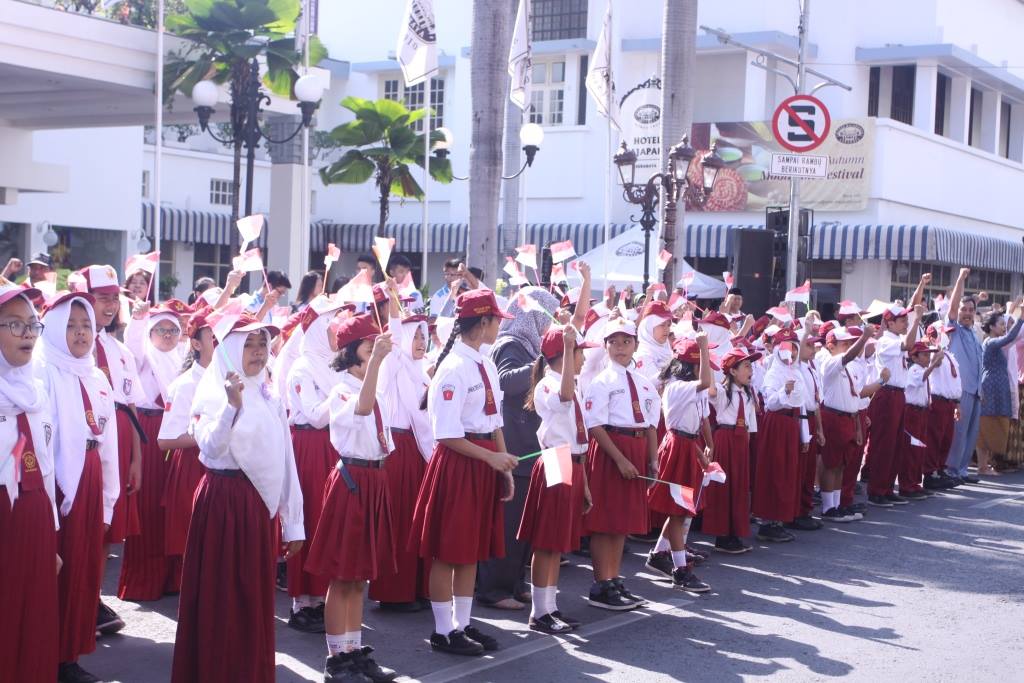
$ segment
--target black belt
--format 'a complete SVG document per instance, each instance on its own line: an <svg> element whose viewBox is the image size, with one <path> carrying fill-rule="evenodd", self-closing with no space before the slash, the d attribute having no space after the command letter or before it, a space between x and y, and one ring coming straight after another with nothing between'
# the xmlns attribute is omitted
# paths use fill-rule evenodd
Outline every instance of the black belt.
<svg viewBox="0 0 1024 683"><path fill-rule="evenodd" d="M879 390L882 391L890 391L904 393L905 389L903 387L899 387L887 385L882 385Z"/></svg>
<svg viewBox="0 0 1024 683"><path fill-rule="evenodd" d="M927 411L929 407L925 406L920 406L913 404L909 404L909 403L905 405L906 408L921 411Z"/></svg>
<svg viewBox="0 0 1024 683"><path fill-rule="evenodd" d="M940 401L945 402L952 403L957 406L960 402L960 399L955 399L938 396L933 396L932 399L934 401Z"/></svg>
<svg viewBox="0 0 1024 683"><path fill-rule="evenodd" d="M327 428L317 428L311 425L307 424L295 424L291 425L292 430L301 431L327 431Z"/></svg>
<svg viewBox="0 0 1024 683"><path fill-rule="evenodd" d="M690 439L696 439L698 435L683 431L684 430L671 429L671 433L678 436Z"/></svg>
<svg viewBox="0 0 1024 683"><path fill-rule="evenodd" d="M398 434L413 435L413 431L411 429L395 428L393 427L389 429L393 435ZM471 438L467 433L466 438Z"/></svg>
<svg viewBox="0 0 1024 683"><path fill-rule="evenodd" d="M723 429L730 430L741 429L746 430L748 426L744 425L730 424L724 424L720 423L716 425L716 429Z"/></svg>
<svg viewBox="0 0 1024 683"><path fill-rule="evenodd" d="M136 413L149 417L154 417L163 414L164 410L159 408L154 409L152 408L146 408L136 407Z"/></svg>
<svg viewBox="0 0 1024 683"><path fill-rule="evenodd" d="M858 415L858 413L853 413L847 412L832 408L826 405L822 405L822 409L829 412L843 416L852 418L856 418Z"/></svg>
<svg viewBox="0 0 1024 683"><path fill-rule="evenodd" d="M230 478L235 478L248 480L247 475L240 469L217 469L207 468L205 472L218 476Z"/></svg>
<svg viewBox="0 0 1024 683"><path fill-rule="evenodd" d="M571 454L572 462L577 463L583 464L585 462L585 458L586 454L583 453L579 454Z"/></svg>
<svg viewBox="0 0 1024 683"><path fill-rule="evenodd" d="M631 428L627 428L608 425L604 425L604 429L608 432L632 437L633 438L639 438L646 435L646 429Z"/></svg>
<svg viewBox="0 0 1024 683"><path fill-rule="evenodd" d="M86 440L86 451L95 450L98 448L99 442L95 440Z"/></svg>
<svg viewBox="0 0 1024 683"><path fill-rule="evenodd" d="M463 437L470 440L482 440L491 441L495 440L494 432L486 433L472 433L466 432Z"/></svg>
<svg viewBox="0 0 1024 683"><path fill-rule="evenodd" d="M370 460L366 459L341 456L338 460L348 466L359 467L373 469L380 469L384 467L384 459L376 460Z"/></svg>
<svg viewBox="0 0 1024 683"><path fill-rule="evenodd" d="M120 403L115 403L115 409L123 412L128 418L139 437L142 444L148 444L148 440L142 429L141 425L138 421L137 417L127 405Z"/></svg>
<svg viewBox="0 0 1024 683"><path fill-rule="evenodd" d="M767 411L774 414L783 415L791 417L800 417L798 409L791 408L789 409Z"/></svg>

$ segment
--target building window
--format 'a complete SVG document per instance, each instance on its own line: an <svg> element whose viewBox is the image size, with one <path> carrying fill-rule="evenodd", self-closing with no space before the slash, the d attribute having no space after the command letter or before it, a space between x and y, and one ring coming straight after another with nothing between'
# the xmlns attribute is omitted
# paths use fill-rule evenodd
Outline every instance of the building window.
<svg viewBox="0 0 1024 683"><path fill-rule="evenodd" d="M587 24L588 4L587 0L534 0L532 4L532 13L531 32L533 41L558 40L565 39L586 38Z"/></svg>
<svg viewBox="0 0 1024 683"><path fill-rule="evenodd" d="M894 262L892 268L891 295L893 299L901 299L906 305L914 292L922 274L932 273L932 282L925 290L924 297L927 306L939 294L947 296L955 283L955 279L959 271L959 266L933 264L916 261L912 262ZM1011 296L1012 273L972 268L965 289L972 293L985 292L989 293L989 303L1005 304Z"/></svg>
<svg viewBox="0 0 1024 683"><path fill-rule="evenodd" d="M822 260L812 259L807 262L807 276L814 282L814 294L812 303L821 316L822 320L834 319L837 312L839 304L842 300L841 292L842 286L842 260Z"/></svg>
<svg viewBox="0 0 1024 683"><path fill-rule="evenodd" d="M581 55L579 59L578 90L576 124L581 126L586 124L586 115L588 92L586 89L586 79L589 67L589 55Z"/></svg>
<svg viewBox="0 0 1024 683"><path fill-rule="evenodd" d="M1001 101L1001 107L999 137L999 149L998 153L1005 158L1009 158L1010 154L1010 129L1012 109L1009 101Z"/></svg>
<svg viewBox="0 0 1024 683"><path fill-rule="evenodd" d="M147 170L143 170L141 178L141 194L142 198L148 198L150 193L150 172Z"/></svg>
<svg viewBox="0 0 1024 683"><path fill-rule="evenodd" d="M165 300L174 296L174 289L178 282L177 275L174 268L173 253L174 251L172 242L165 242L161 244L159 269L160 287L160 298Z"/></svg>
<svg viewBox="0 0 1024 683"><path fill-rule="evenodd" d="M566 117L566 64L564 60L548 62L535 62L533 65L531 89L531 100L529 110L529 121L544 126L556 126L563 125Z"/></svg>
<svg viewBox="0 0 1024 683"><path fill-rule="evenodd" d="M969 110L968 141L968 146L980 146L982 121L982 106L983 94L979 89L971 88Z"/></svg>
<svg viewBox="0 0 1024 683"><path fill-rule="evenodd" d="M209 277L219 284L225 282L227 274L232 268L232 254L229 246L212 244L198 243L194 247L193 282L200 277Z"/></svg>
<svg viewBox="0 0 1024 683"><path fill-rule="evenodd" d="M880 81L880 75L881 71L880 67L875 66L870 68L869 73L869 86L867 112L868 116L874 117L878 117Z"/></svg>
<svg viewBox="0 0 1024 683"><path fill-rule="evenodd" d="M408 109L413 110L422 109L425 105L425 82L407 88L400 79L392 78L383 80L383 98L402 102ZM443 78L430 78L430 107L433 111L430 124L432 131L443 126L445 82ZM415 131L422 132L422 120L411 124Z"/></svg>
<svg viewBox="0 0 1024 683"><path fill-rule="evenodd" d="M890 117L894 120L910 125L913 121L913 107L916 73L916 66L912 65L892 66L892 93Z"/></svg>
<svg viewBox="0 0 1024 683"><path fill-rule="evenodd" d="M946 134L950 99L951 93L951 78L941 73L937 75L936 92L936 101L934 130L935 134L942 136Z"/></svg>
<svg viewBox="0 0 1024 683"><path fill-rule="evenodd" d="M232 205L234 196L232 181L227 179L216 179L214 178L210 180L210 203L214 205Z"/></svg>

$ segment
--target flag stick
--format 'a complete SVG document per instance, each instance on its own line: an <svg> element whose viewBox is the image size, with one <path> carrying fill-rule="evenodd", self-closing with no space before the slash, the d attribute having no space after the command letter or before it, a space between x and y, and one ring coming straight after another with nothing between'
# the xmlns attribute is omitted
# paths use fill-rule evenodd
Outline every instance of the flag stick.
<svg viewBox="0 0 1024 683"><path fill-rule="evenodd" d="M375 317L378 324L378 327L383 333L384 327L381 320L379 311L375 301L373 301L369 304L374 312Z"/></svg>

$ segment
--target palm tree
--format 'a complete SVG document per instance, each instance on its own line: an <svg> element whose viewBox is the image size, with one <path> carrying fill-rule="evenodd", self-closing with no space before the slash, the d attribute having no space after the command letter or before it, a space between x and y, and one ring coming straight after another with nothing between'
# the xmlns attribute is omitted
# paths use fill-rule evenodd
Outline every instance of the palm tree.
<svg viewBox="0 0 1024 683"><path fill-rule="evenodd" d="M501 188L503 127L509 83L507 64L514 11L509 12L509 0L475 0L473 4L473 24L471 42L471 85L472 119L470 163L470 221L467 250L467 255L471 265L479 264L492 282L497 273L497 248L496 241L499 198Z"/></svg>
<svg viewBox="0 0 1024 683"><path fill-rule="evenodd" d="M665 0L663 19L661 59L662 89L662 120L661 137L663 166L667 161L670 147L680 140L684 133L688 135L692 125L695 98L696 58L696 41L698 0ZM684 243L684 216L685 202L680 200L677 204L676 217L673 225L662 225L666 249L675 256L664 274L664 283L670 292L682 276L681 255L676 255L676 245Z"/></svg>
<svg viewBox="0 0 1024 683"><path fill-rule="evenodd" d="M389 213L389 199L391 195L423 199L423 190L410 170L412 164L423 168L425 163L424 134L415 132L413 125L427 115L428 109L410 111L400 102L388 99L372 101L350 96L344 99L341 105L356 115L354 120L336 127L330 133L331 141L341 147L348 147L340 159L320 169L320 176L324 184L362 184L373 176L379 199L379 221L376 235L383 234ZM449 159L432 158L429 165L432 179L449 184L453 178ZM430 133L432 142L443 140L443 132L435 130Z"/></svg>

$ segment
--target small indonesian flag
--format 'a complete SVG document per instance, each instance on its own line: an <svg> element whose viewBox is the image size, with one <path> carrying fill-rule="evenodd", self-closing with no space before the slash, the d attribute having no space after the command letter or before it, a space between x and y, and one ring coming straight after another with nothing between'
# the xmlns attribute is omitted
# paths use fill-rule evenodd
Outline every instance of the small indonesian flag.
<svg viewBox="0 0 1024 683"><path fill-rule="evenodd" d="M668 250L662 249L659 254L657 261L657 266L659 270L665 270L670 262L673 256Z"/></svg>
<svg viewBox="0 0 1024 683"><path fill-rule="evenodd" d="M551 270L550 279L553 284L569 283L565 271L564 266L561 264L553 264Z"/></svg>
<svg viewBox="0 0 1024 683"><path fill-rule="evenodd" d="M792 315L787 307L783 306L776 306L766 311L767 314L783 323L788 323L793 320Z"/></svg>
<svg viewBox="0 0 1024 683"><path fill-rule="evenodd" d="M522 312L526 312L537 311L547 313L546 309L539 303L537 299L531 296L524 291L520 290L517 294L515 299L516 303Z"/></svg>
<svg viewBox="0 0 1024 683"><path fill-rule="evenodd" d="M678 505L691 513L696 514L696 507L693 498L693 489L688 487L673 483L668 483L669 492L674 502Z"/></svg>
<svg viewBox="0 0 1024 683"><path fill-rule="evenodd" d="M686 299L685 294L682 294L677 291L669 297L668 305L671 311L674 312L686 303Z"/></svg>
<svg viewBox="0 0 1024 683"><path fill-rule="evenodd" d="M378 260L382 269L386 271L387 266L394 248L395 242L395 238L374 237L374 245L372 249Z"/></svg>
<svg viewBox="0 0 1024 683"><path fill-rule="evenodd" d="M160 254L159 250L145 254L138 254L131 257L126 261L125 268L125 275L129 276L134 273L141 271L148 273L151 275L155 273L156 268L159 262Z"/></svg>
<svg viewBox="0 0 1024 683"><path fill-rule="evenodd" d="M236 226L240 233L242 239L242 243L240 247L240 253L245 251L248 244L257 241L262 231L264 224L264 216L261 214L255 214L241 218L236 221Z"/></svg>
<svg viewBox="0 0 1024 683"><path fill-rule="evenodd" d="M734 288L734 279L732 273L728 271L724 271L722 275L723 280L728 288Z"/></svg>
<svg viewBox="0 0 1024 683"><path fill-rule="evenodd" d="M413 280L411 272L407 272L405 278L398 285L398 290L401 297L410 297L416 294L418 290Z"/></svg>
<svg viewBox="0 0 1024 683"><path fill-rule="evenodd" d="M207 318L216 339L221 342L231 329L243 312L245 307L241 299L237 298L233 298L223 307L217 310Z"/></svg>
<svg viewBox="0 0 1024 683"><path fill-rule="evenodd" d="M324 258L324 264L326 268L330 269L332 265L340 259L341 253L340 249L334 243L329 243L327 246L327 251Z"/></svg>
<svg viewBox="0 0 1024 683"><path fill-rule="evenodd" d="M808 306L811 287L811 281L808 279L801 285L787 292L784 300L788 302L793 302L802 303Z"/></svg>
<svg viewBox="0 0 1024 683"><path fill-rule="evenodd" d="M511 257L506 257L507 262L503 269L503 270L509 277L509 284L517 286L521 286L525 285L529 282L520 270L516 261Z"/></svg>
<svg viewBox="0 0 1024 683"><path fill-rule="evenodd" d="M560 484L572 485L572 466L571 453L569 445L542 450L541 458L545 472L546 486L550 487Z"/></svg>
<svg viewBox="0 0 1024 683"><path fill-rule="evenodd" d="M551 258L554 263L560 263L569 259L576 257L576 253L571 240L563 241L550 244Z"/></svg>
<svg viewBox="0 0 1024 683"><path fill-rule="evenodd" d="M253 248L233 258L233 269L237 271L246 272L257 272L262 271L264 267L259 248Z"/></svg>
<svg viewBox="0 0 1024 683"><path fill-rule="evenodd" d="M72 292L88 292L88 284L84 275L78 271L74 271L68 274L67 281L68 289Z"/></svg>
<svg viewBox="0 0 1024 683"><path fill-rule="evenodd" d="M372 286L371 271L362 268L351 280L338 291L336 298L344 302L361 303L374 303L374 298Z"/></svg>
<svg viewBox="0 0 1024 683"><path fill-rule="evenodd" d="M910 444L912 447L925 448L926 444L917 438L912 434L909 431L905 430L910 440Z"/></svg>
<svg viewBox="0 0 1024 683"><path fill-rule="evenodd" d="M653 300L665 300L667 297L667 289L663 283L655 283L650 286L649 290L653 296Z"/></svg>
<svg viewBox="0 0 1024 683"><path fill-rule="evenodd" d="M524 266L532 269L537 270L537 250L535 245L531 244L528 244L516 247L517 254L514 260Z"/></svg>
<svg viewBox="0 0 1024 683"><path fill-rule="evenodd" d="M727 476L719 463L712 461L704 472L702 483L702 486L706 486L711 482L722 483L726 483Z"/></svg>

